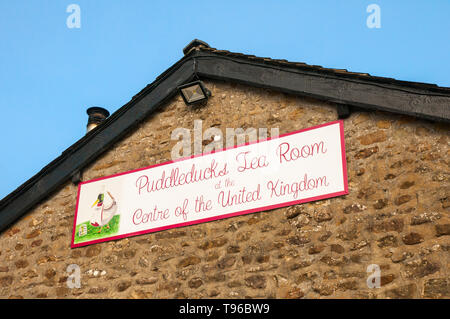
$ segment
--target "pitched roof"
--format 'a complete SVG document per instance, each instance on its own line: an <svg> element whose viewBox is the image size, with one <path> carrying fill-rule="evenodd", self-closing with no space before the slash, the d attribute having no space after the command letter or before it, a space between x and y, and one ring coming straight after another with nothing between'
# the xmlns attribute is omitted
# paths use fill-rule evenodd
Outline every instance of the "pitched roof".
<svg viewBox="0 0 450 319"><path fill-rule="evenodd" d="M183 49L185 55L178 61L137 94L127 103L115 112L101 124L76 142L34 176L0 201L0 232L4 230L16 220L76 175L148 116L176 94L178 86L191 81L196 77L223 80L300 95L308 96L336 103L339 112L346 111L350 108L361 108L371 110L379 110L408 115L430 120L450 122L450 89L431 84L402 81L339 69L330 69L319 66L242 54L211 48L206 42L194 40Z"/></svg>

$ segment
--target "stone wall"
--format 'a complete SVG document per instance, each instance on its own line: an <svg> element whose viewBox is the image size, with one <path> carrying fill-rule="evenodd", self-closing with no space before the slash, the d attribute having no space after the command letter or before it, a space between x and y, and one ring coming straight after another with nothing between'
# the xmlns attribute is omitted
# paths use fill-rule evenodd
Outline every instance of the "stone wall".
<svg viewBox="0 0 450 319"><path fill-rule="evenodd" d="M337 198L247 215L73 249L70 244L76 198L77 187L70 182L0 235L0 298L148 298L242 298L246 297L275 298L450 298L449 254L450 240L449 129L443 125L390 114L374 113L355 113L344 121L349 183L349 195ZM280 134L336 120L335 108L323 102L239 85L207 81L206 85L213 93L208 105L202 108L186 107L179 96L175 98L159 112L152 116L84 171L83 181L170 160L170 153L175 141L170 140L170 132L177 127L193 128L194 119L203 119L203 130L215 125L224 132L226 127L279 127ZM69 264L78 264L81 270L81 288L69 289L66 284L68 274L66 270ZM381 288L368 288L366 281L369 275L366 267L376 263L381 269Z"/></svg>

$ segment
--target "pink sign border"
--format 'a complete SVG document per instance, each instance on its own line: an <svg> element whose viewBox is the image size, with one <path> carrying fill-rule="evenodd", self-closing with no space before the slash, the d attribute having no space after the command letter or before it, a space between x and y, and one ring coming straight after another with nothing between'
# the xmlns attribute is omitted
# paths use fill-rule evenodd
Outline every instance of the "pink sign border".
<svg viewBox="0 0 450 319"><path fill-rule="evenodd" d="M276 137L246 143L202 154L194 155L149 166L111 175L90 180L84 182L80 182L78 186L77 197L72 236L71 248L75 248L108 241L116 240L124 238L156 232L174 228L183 227L232 217L247 214L280 208L303 203L331 198L348 194L348 182L346 156L345 150L344 131L343 120L338 120L286 133ZM193 221L174 224L121 235L98 239L82 243L74 244L76 225L78 210L80 191L82 185L131 173L190 159L195 158L200 156L204 156L232 149L283 137L308 131L335 124L339 124L340 130L340 136L342 160L342 166L344 182L344 189L343 191L312 197L302 199L273 205L265 206L223 215L200 219Z"/></svg>

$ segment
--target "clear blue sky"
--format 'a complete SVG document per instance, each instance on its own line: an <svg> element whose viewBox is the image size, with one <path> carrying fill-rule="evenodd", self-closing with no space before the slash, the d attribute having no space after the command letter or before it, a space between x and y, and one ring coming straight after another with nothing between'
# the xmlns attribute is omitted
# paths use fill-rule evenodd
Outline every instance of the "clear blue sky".
<svg viewBox="0 0 450 319"><path fill-rule="evenodd" d="M433 83L450 87L450 0L425 1L421 0L334 0L286 1L245 0L208 1L42 0L15 1L0 0L0 102L1 114L0 199L15 189L84 135L87 118L85 111L88 106L103 106L113 113L161 73L182 57L182 48L195 37L207 42L213 47L265 57L278 58L335 68L341 68L404 80ZM378 4L381 10L381 29L369 29L366 24L367 5ZM81 9L81 29L68 29L66 8L71 4L78 4Z"/></svg>

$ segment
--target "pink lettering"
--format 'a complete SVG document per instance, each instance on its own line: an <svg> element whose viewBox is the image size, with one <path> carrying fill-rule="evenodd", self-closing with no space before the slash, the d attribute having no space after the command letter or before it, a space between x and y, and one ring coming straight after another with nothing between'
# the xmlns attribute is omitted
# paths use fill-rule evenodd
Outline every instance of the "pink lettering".
<svg viewBox="0 0 450 319"><path fill-rule="evenodd" d="M132 222L136 225L143 224L150 222L153 222L159 220L164 220L168 218L169 216L169 211L168 209L162 210L158 210L157 206L155 204L154 210L147 213L143 213L142 209L137 209L134 213L132 218Z"/></svg>
<svg viewBox="0 0 450 319"><path fill-rule="evenodd" d="M291 195L296 200L299 196L299 192L307 191L323 187L329 186L329 182L327 182L327 177L325 176L314 178L309 178L306 173L303 179L290 183L286 183L278 179L275 181L267 181L267 188L270 192L270 197L278 197L282 196Z"/></svg>
<svg viewBox="0 0 450 319"><path fill-rule="evenodd" d="M245 152L243 152L239 153L236 157L236 159L241 165L236 169L240 172L242 172L249 169L255 169L260 168L267 167L269 164L265 155L260 156L258 157L254 157L250 159L246 156L251 152L249 151Z"/></svg>
<svg viewBox="0 0 450 319"><path fill-rule="evenodd" d="M141 194L141 190L146 187L147 187L148 183L148 177L145 175L143 175L139 177L136 182L136 187L138 187L138 191L140 195ZM139 187L138 185L139 183Z"/></svg>
<svg viewBox="0 0 450 319"><path fill-rule="evenodd" d="M299 148L295 147L291 147L291 145L287 142L281 143L277 148L276 153L279 157L280 163L287 162L294 161L300 158L306 158L314 156L320 154L324 154L328 151L326 150L323 140L318 143L313 143L309 145L304 145Z"/></svg>

